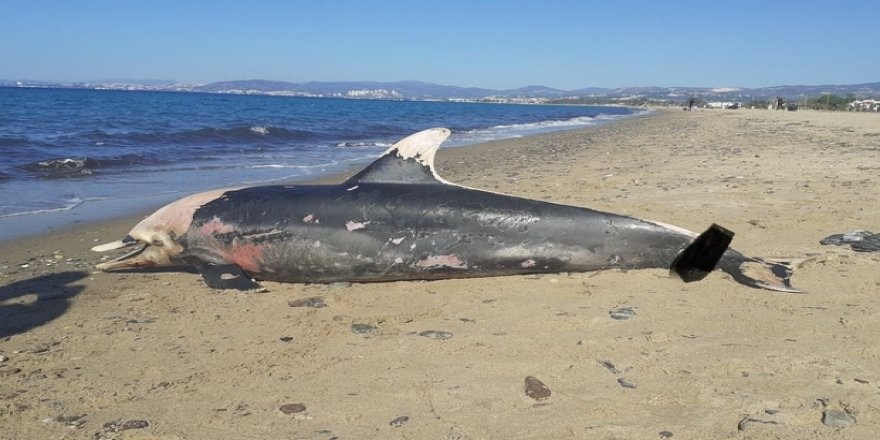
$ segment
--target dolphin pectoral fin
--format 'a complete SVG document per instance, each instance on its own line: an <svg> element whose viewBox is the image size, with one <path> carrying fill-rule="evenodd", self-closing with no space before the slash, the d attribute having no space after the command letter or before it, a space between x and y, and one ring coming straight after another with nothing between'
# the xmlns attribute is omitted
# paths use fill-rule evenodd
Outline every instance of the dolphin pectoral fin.
<svg viewBox="0 0 880 440"><path fill-rule="evenodd" d="M714 269L724 254L733 238L734 233L714 223L678 255L672 264L671 271L676 274L685 282L692 282L702 280Z"/></svg>
<svg viewBox="0 0 880 440"><path fill-rule="evenodd" d="M257 289L262 287L246 275L239 265L232 264L226 264L224 265L199 265L198 269L202 276L207 286L213 289L226 290L235 290L244 291Z"/></svg>

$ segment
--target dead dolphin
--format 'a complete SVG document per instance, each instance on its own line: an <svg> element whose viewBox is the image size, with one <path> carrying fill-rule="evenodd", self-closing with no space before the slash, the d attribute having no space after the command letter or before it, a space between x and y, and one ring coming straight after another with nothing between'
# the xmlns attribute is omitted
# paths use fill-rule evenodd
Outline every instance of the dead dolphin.
<svg viewBox="0 0 880 440"><path fill-rule="evenodd" d="M748 257L727 247L733 234L715 225L701 235L670 225L582 208L520 198L451 184L437 175L433 163L437 149L450 133L448 129L438 128L418 132L398 142L371 165L339 185L278 185L211 191L188 196L163 207L136 225L124 239L92 248L98 252L136 245L134 252L96 266L102 270L194 264L212 287L250 287L251 279L290 282L367 282L499 276L518 274L592 271L604 269L671 268L687 282L700 279L717 266L744 285L778 291L797 292L789 283L791 269L785 264Z"/></svg>

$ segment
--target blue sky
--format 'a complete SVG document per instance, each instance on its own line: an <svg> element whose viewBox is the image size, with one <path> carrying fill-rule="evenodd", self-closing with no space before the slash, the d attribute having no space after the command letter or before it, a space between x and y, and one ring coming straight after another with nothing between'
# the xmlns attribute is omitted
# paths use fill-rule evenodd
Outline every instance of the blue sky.
<svg viewBox="0 0 880 440"><path fill-rule="evenodd" d="M845 84L880 81L880 49L877 23L880 18L880 1L745 0L737 1L552 1L449 1L258 1L0 0L0 79L79 81L116 78L165 79L199 83L235 79L267 79L293 81L416 80L463 86L510 88L536 84L565 89L586 87L661 86L753 87L800 84Z"/></svg>

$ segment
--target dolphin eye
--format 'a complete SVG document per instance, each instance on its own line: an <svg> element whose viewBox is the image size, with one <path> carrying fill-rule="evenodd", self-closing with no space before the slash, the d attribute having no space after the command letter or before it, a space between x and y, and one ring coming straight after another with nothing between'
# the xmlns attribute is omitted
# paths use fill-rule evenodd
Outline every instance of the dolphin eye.
<svg viewBox="0 0 880 440"><path fill-rule="evenodd" d="M154 246L160 247L164 246L164 242L158 238L154 238L151 243Z"/></svg>

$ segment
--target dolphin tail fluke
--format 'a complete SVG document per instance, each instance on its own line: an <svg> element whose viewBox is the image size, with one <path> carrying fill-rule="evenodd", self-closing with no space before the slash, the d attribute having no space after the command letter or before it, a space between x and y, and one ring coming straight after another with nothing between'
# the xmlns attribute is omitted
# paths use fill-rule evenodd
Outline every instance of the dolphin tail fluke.
<svg viewBox="0 0 880 440"><path fill-rule="evenodd" d="M803 291L793 287L790 282L790 278L793 272L793 261L769 260L747 257L735 251L729 250L718 266L736 281L747 286L775 291L794 293L803 293Z"/></svg>
<svg viewBox="0 0 880 440"><path fill-rule="evenodd" d="M684 282L691 282L701 280L717 267L730 275L736 281L747 286L775 291L794 293L802 293L802 291L793 287L789 281L793 271L792 261L773 260L747 257L736 251L728 248L734 233L720 226L713 224L677 256L672 265L671 271L679 276Z"/></svg>
<svg viewBox="0 0 880 440"><path fill-rule="evenodd" d="M671 271L677 275L685 282L692 282L701 280L713 271L724 255L733 237L734 233L714 223L706 231L701 234L686 248L676 257L672 264Z"/></svg>

